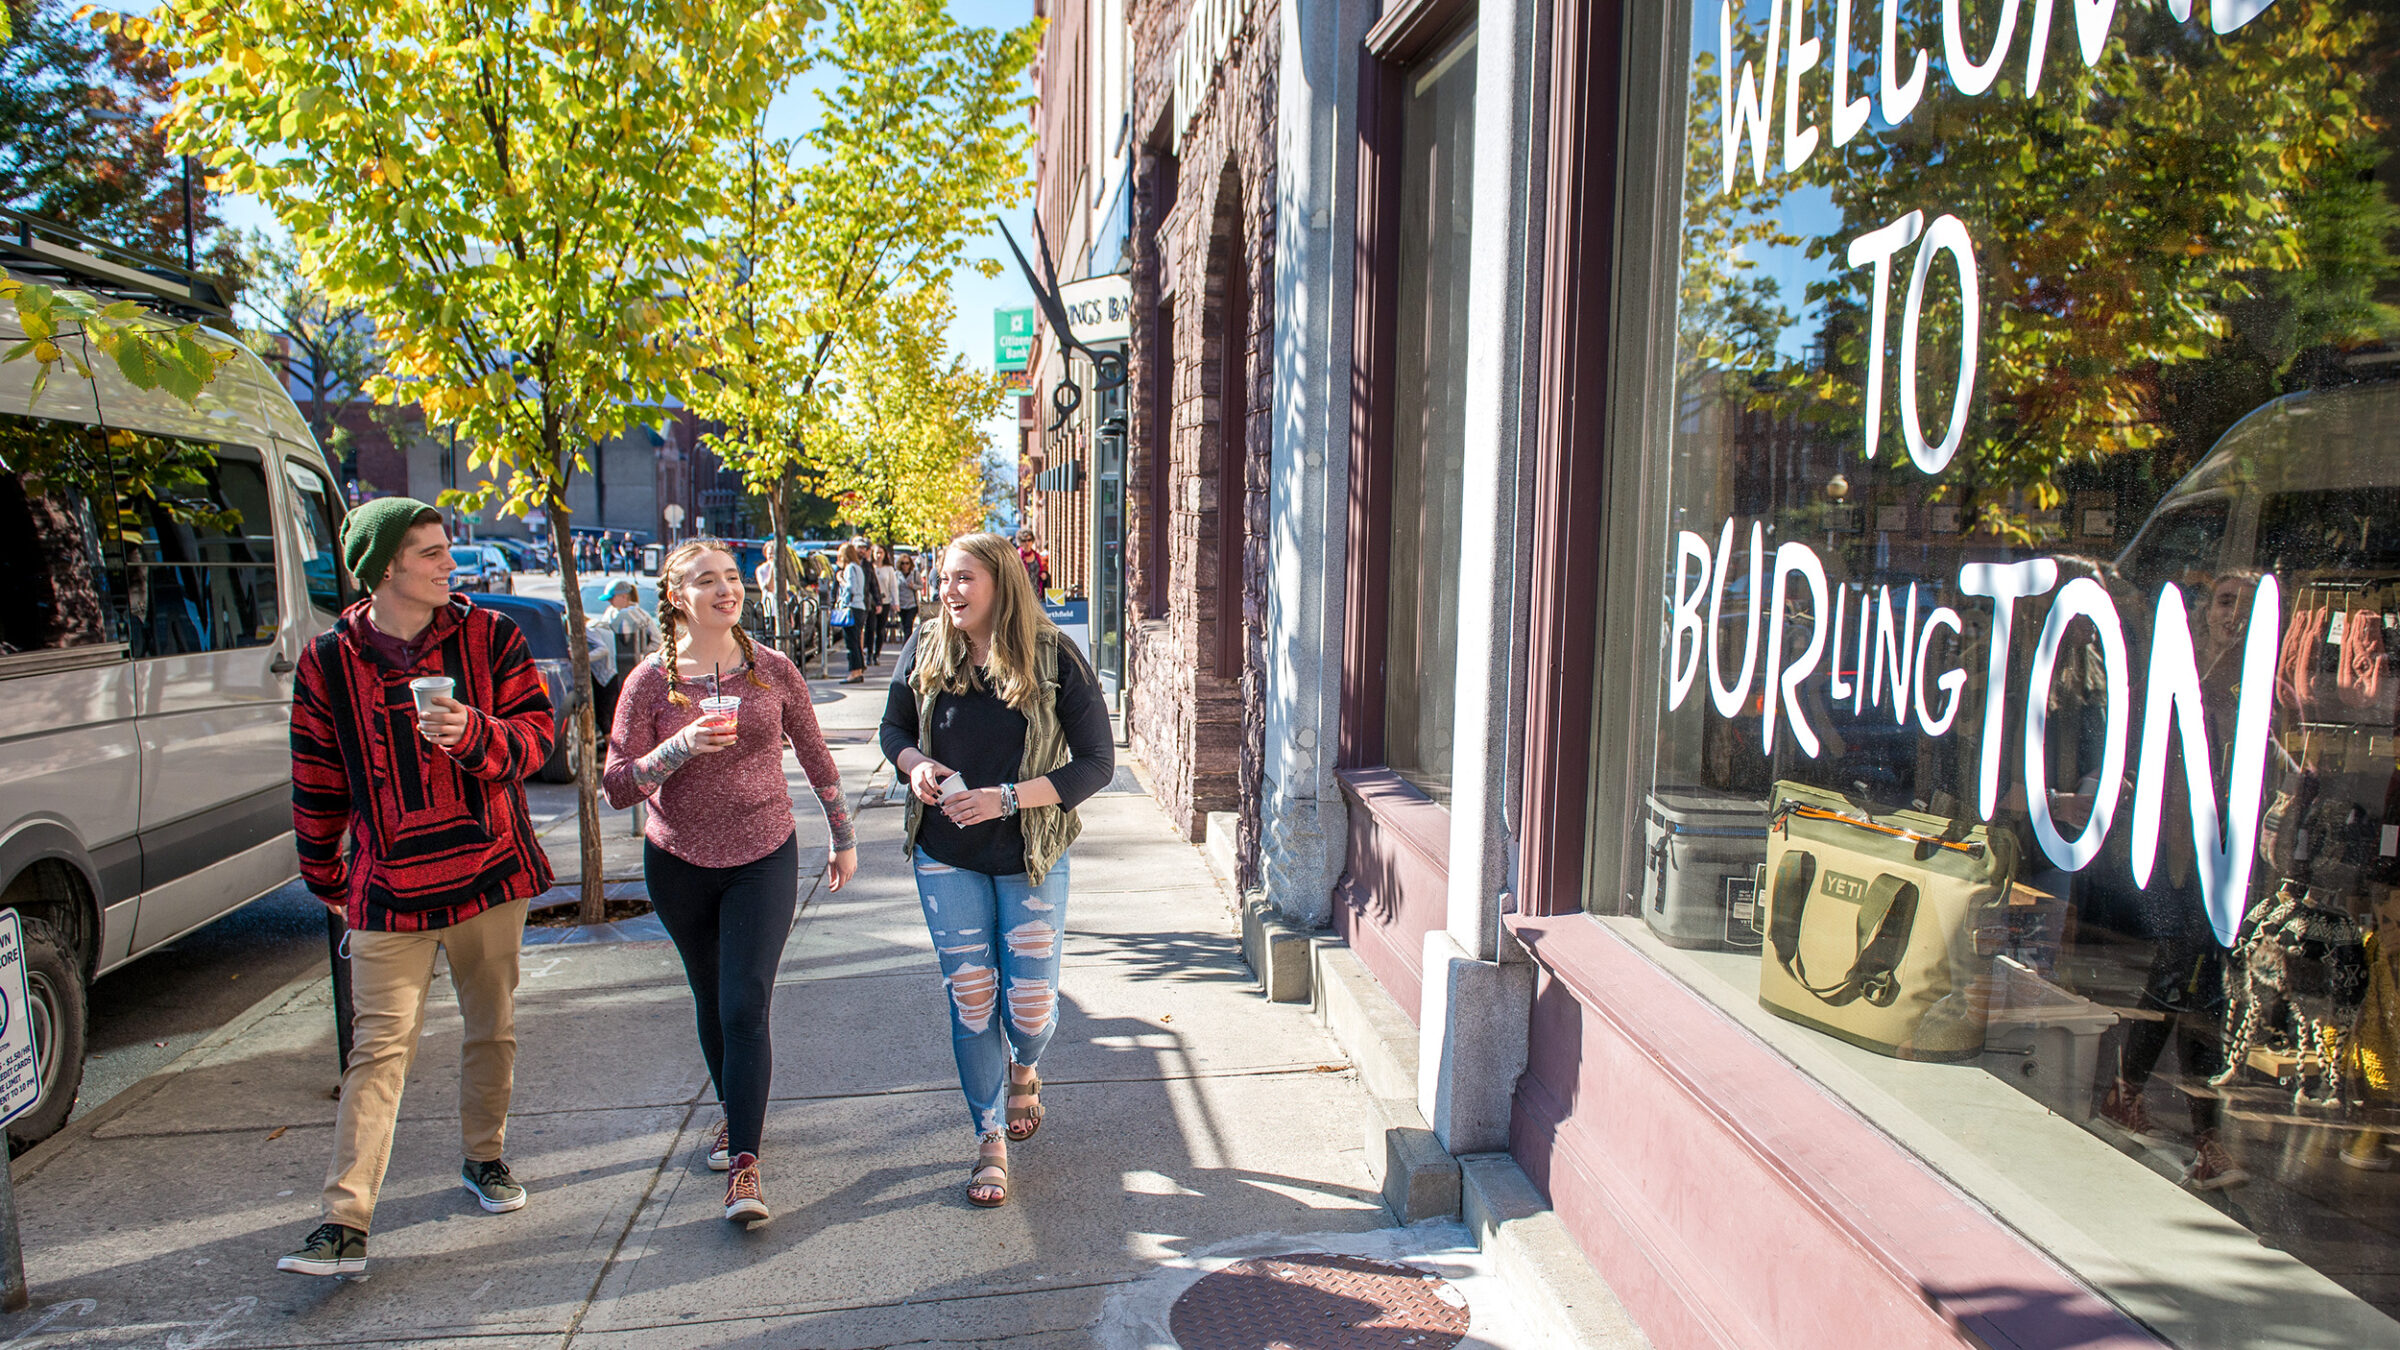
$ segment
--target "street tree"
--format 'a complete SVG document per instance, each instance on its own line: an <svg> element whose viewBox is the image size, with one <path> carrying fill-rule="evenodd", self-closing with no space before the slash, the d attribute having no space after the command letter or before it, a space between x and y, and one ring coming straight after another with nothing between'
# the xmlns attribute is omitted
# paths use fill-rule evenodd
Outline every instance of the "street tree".
<svg viewBox="0 0 2400 1350"><path fill-rule="evenodd" d="M816 492L839 502L845 522L876 540L945 540L974 528L984 513L985 421L998 411L1004 394L1000 380L947 350L946 330L954 310L944 289L930 287L893 301L844 347L829 387L834 391L830 413L821 423L809 472Z"/></svg>
<svg viewBox="0 0 2400 1350"><path fill-rule="evenodd" d="M296 246L258 230L236 234L241 313L251 321L244 332L249 344L303 396L298 401L319 443L331 453L339 446L338 465L345 483L357 481L356 448L348 433L334 422L339 406L364 398L367 384L381 369L381 352L371 320L360 302L334 300L313 280Z"/></svg>
<svg viewBox="0 0 2400 1350"><path fill-rule="evenodd" d="M183 182L175 177L153 110L166 99L165 64L136 42L72 24L56 0L10 0L0 6L0 201L133 247L169 251L184 228ZM87 341L112 360L135 387L166 390L190 402L232 352L205 347L195 324L169 322L141 313L135 302L111 302L82 291L26 282L0 269L0 299L12 304L25 338L0 355L0 363L31 358L38 364L30 396L37 402L53 372L63 363L90 377L78 350ZM214 228L213 198L195 181L192 224L197 231Z"/></svg>
<svg viewBox="0 0 2400 1350"><path fill-rule="evenodd" d="M361 306L385 351L384 369L367 383L379 402L417 402L429 421L451 427L495 481L445 500L458 507L547 514L571 629L585 623L569 534L568 488L598 444L677 392L698 348L681 340L683 301L674 280L710 251L702 232L726 210L720 147L755 123L795 71L817 0L547 0L531 5L480 0L336 0L311 6L228 0L166 0L152 17L106 20L168 54L183 76L169 123L186 147L205 153L239 190L259 195L290 231L319 287L335 302ZM603 915L595 730L588 700L569 727L579 760L583 920ZM570 640L574 681L590 685L585 643Z"/></svg>
<svg viewBox="0 0 2400 1350"><path fill-rule="evenodd" d="M815 438L836 407L824 384L846 347L870 331L892 299L943 286L963 266L996 275L996 263L969 261L967 247L992 212L1014 203L1025 193L1029 95L1022 78L1038 48L1038 24L1007 31L958 25L941 0L834 0L824 39L810 61L831 75L816 126L795 140L771 141L758 132L723 149L723 171L732 189L721 244L688 279L695 332L707 348L707 377L692 383L691 406L723 429L711 435L712 448L769 504L777 534L789 530L782 505L813 462Z"/></svg>

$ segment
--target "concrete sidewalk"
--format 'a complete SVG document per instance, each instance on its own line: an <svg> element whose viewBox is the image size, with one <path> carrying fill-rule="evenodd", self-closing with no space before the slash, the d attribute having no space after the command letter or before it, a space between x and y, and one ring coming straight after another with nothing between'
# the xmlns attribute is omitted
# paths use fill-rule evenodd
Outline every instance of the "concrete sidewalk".
<svg viewBox="0 0 2400 1350"><path fill-rule="evenodd" d="M334 1111L331 1011L323 978L300 981L16 1164L33 1309L0 1320L0 1345L226 1347L360 1345L613 1346L1161 1343L1169 1297L1227 1254L1311 1248L1413 1258L1450 1278L1477 1311L1474 1344L1510 1344L1505 1298L1492 1292L1455 1224L1392 1230L1361 1149L1368 1101L1347 1061L1304 1008L1270 1003L1255 993L1224 894L1146 795L1094 798L1075 857L1061 1030L1043 1064L1050 1117L1038 1139L1015 1150L1011 1203L981 1212L963 1199L973 1142L951 1063L944 998L897 840L902 811L877 804L860 809L862 872L839 896L804 877L805 909L785 949L776 1007L778 1066L763 1158L774 1221L747 1231L720 1218L723 1184L703 1156L718 1117L698 1054L679 964L663 941L529 947L518 1005L520 1052L508 1158L533 1200L517 1215L485 1216L459 1186L455 1091L460 1022L447 980L437 980L362 1281L282 1276L271 1265L315 1224ZM853 801L870 797L881 689L818 691ZM795 770L808 870L821 871L823 831Z"/></svg>

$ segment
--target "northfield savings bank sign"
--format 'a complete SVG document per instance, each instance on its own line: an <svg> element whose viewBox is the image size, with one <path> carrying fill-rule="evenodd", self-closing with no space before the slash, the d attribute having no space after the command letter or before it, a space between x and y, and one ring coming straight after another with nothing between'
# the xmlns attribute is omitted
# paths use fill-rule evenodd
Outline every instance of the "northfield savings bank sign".
<svg viewBox="0 0 2400 1350"><path fill-rule="evenodd" d="M1834 587L1816 550L1794 539L1767 553L1762 522L1725 519L1714 541L1687 529L1675 539L1666 689L1670 710L1687 701L1704 661L1714 711L1731 719L1762 691L1761 747L1772 757L1780 731L1809 759L1822 751L1799 691L1833 652L1856 655L1855 680L1843 680L1837 660L1823 673L1831 703L1849 702L1854 717L1876 708L1934 738L1949 735L1963 711L1964 668L1936 669L1936 635L1947 630L1951 651L1965 630L1961 614L1944 604L1921 610L1916 586L1860 588L1853 634L1849 585ZM2057 558L1961 565L1957 592L1991 602L1976 808L1988 822L2000 802L2009 652L2016 602L2057 592L2039 633L2025 691L2021 761L2014 773L2041 851L2060 869L2077 872L2095 860L2112 825L2128 768L2131 654L2113 596L2095 579L2077 574L2060 586ZM2281 610L2277 578L2263 575L2254 590L2223 796L2214 777L2186 600L2171 582L2156 597L2132 798L2131 874L2146 887L2156 864L2172 737L2180 738L2198 880L2215 935L2231 946L2245 912L2262 805ZM1897 376L1899 432L1910 461L1929 477L1943 474L1962 442L1976 385L1982 287L1970 228L1932 202L1849 241L1846 262L1871 274L1863 455L1876 457L1884 413L1884 349L1896 270L1906 262ZM1753 182L1764 184L1778 93L1783 97L1781 169L1795 171L1817 151L1821 132L1801 105L1799 75L1817 64L1823 43L1803 34L1812 0L1775 0L1762 62L1736 47L1730 0L1720 0L1722 187L1731 191L1745 135ZM2106 669L2104 741L2092 813L2075 838L2063 836L2052 813L2045 746L2050 689L2070 625L2091 625ZM1979 57L1966 49L1958 0L1944 0L1944 52L1949 80L1960 97L1978 98L1993 88L2026 9L2024 97L2035 95L2055 10L2069 13L2087 67L2103 59L2117 0L2002 0L1992 48ZM1917 395L1919 324L1928 271L1938 262L1955 269L1963 306L1955 394L1941 440L1928 437ZM1886 126L1905 123L1927 91L1927 53L1900 50L1895 0L1881 0L1880 98ZM1870 100L1850 97L1852 0L1834 0L1829 116L1832 145L1844 145L1868 127ZM1737 532L1747 534L1746 636L1729 680L1720 625ZM2212 0L2208 18L2217 33L2233 32L2271 6L2275 0ZM1786 624L1794 581L1807 588L1811 629L1799 651L1787 651ZM2176 20L2190 21L2194 0L2167 0Z"/></svg>

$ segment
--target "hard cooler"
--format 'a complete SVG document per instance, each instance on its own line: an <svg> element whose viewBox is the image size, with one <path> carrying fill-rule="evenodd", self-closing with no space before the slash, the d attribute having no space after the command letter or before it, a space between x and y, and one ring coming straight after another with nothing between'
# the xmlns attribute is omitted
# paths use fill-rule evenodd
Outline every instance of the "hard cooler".
<svg viewBox="0 0 2400 1350"><path fill-rule="evenodd" d="M1645 798L1645 864L1641 909L1646 922L1661 941L1682 948L1758 950L1764 933L1757 878L1767 850L1768 808L1766 801L1700 788L1662 788Z"/></svg>

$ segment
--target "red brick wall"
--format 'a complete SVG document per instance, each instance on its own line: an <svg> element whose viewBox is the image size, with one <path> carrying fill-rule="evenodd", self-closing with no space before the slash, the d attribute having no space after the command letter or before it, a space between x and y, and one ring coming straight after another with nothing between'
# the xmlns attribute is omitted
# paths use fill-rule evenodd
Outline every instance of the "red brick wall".
<svg viewBox="0 0 2400 1350"><path fill-rule="evenodd" d="M1128 596L1137 612L1151 593L1151 531L1165 530L1165 612L1129 625L1131 743L1150 769L1170 818L1189 838L1200 838L1210 811L1238 811L1243 824L1237 846L1246 885L1256 881L1258 800L1263 750L1263 659L1266 496L1270 434L1276 76L1279 0L1255 0L1203 102L1184 128L1173 176L1158 171L1173 137L1175 65L1188 3L1135 0L1130 16L1135 127L1146 141L1137 179L1132 242L1136 313L1130 367ZM1247 392L1240 471L1220 475L1225 413L1219 394L1228 370ZM1234 266L1247 272L1249 305L1240 351L1227 353L1222 305ZM1239 512L1240 592L1221 596L1219 511ZM1148 317L1169 289L1174 296L1173 370L1159 370ZM1218 624L1241 624L1239 672L1218 672ZM1168 446L1167 482L1156 481L1150 450L1162 433ZM1155 426L1155 381L1167 380L1168 426ZM1237 500L1221 500L1228 480L1241 484Z"/></svg>

